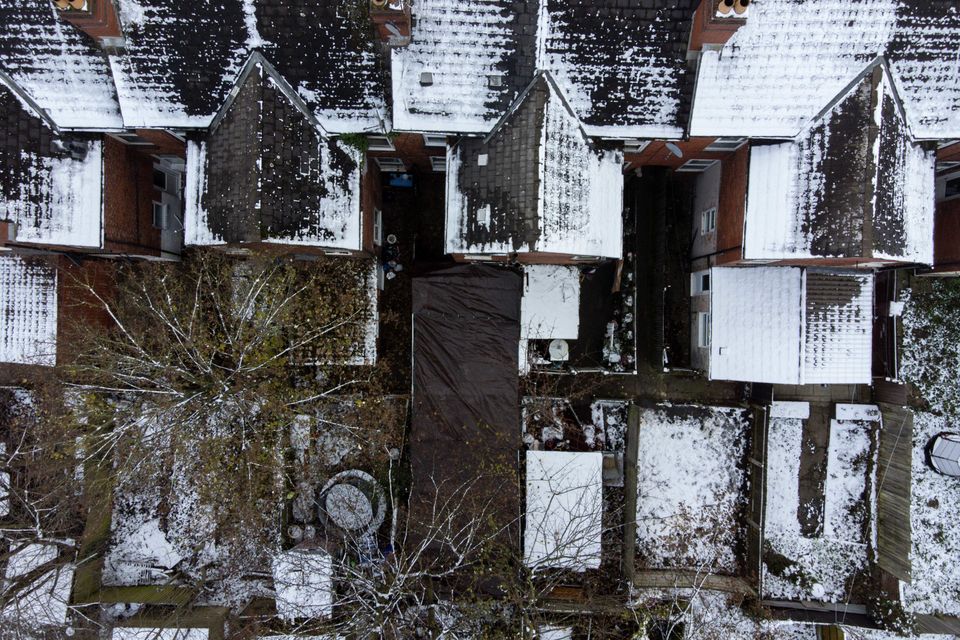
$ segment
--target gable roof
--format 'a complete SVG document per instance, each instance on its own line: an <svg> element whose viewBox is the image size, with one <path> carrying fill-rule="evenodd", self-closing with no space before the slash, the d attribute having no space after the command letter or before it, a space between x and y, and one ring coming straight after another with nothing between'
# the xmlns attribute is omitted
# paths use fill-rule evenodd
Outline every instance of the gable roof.
<svg viewBox="0 0 960 640"><path fill-rule="evenodd" d="M15 84L10 83L0 73L0 194L0 218L17 222L16 242L88 248L102 247L102 143L93 137L76 134L61 135L45 113L36 109Z"/></svg>
<svg viewBox="0 0 960 640"><path fill-rule="evenodd" d="M884 64L873 64L792 142L752 147L750 154L750 170L744 234L744 257L748 259L802 259L819 257L872 258L928 263L932 262L935 153L910 140L897 97Z"/></svg>
<svg viewBox="0 0 960 640"><path fill-rule="evenodd" d="M701 58L690 128L691 135L791 138L858 74L868 61L882 55L888 60L897 92L902 96L908 127L916 139L944 139L960 137L960 69L956 54L956 40L960 33L960 9L951 0L822 0L813 5L803 0L766 0L751 7L749 18L720 51L705 51Z"/></svg>
<svg viewBox="0 0 960 640"><path fill-rule="evenodd" d="M473 133L487 133L539 69L551 72L589 135L616 137L680 137L684 131L692 82L684 56L696 0L674 0L654 9L651 3L625 3L614 0L582 0L573 4L546 0L464 0L424 0L415 4L412 42L408 47L392 51L392 70L395 128L403 130ZM424 71L432 73L433 85L421 87L420 76ZM489 76L503 77L500 86L490 84Z"/></svg>
<svg viewBox="0 0 960 640"><path fill-rule="evenodd" d="M854 384L871 382L872 368L873 275L868 273L835 272L787 267L716 267L711 270L711 336L709 378L779 384Z"/></svg>
<svg viewBox="0 0 960 640"><path fill-rule="evenodd" d="M547 74L538 74L507 114L485 139L465 138L448 150L446 219L446 252L451 253L489 253L540 252L612 257L621 257L622 155L618 150L596 148L587 138L561 92Z"/></svg>
<svg viewBox="0 0 960 640"><path fill-rule="evenodd" d="M230 91L251 51L259 50L271 61L330 132L358 131L379 128L385 93L376 47L354 5L346 0L318 3L305 0L248 0L226 3L199 2L192 0L142 0L120 2L119 11L126 38L126 53L110 57L124 119L127 127L195 128L208 126Z"/></svg>
<svg viewBox="0 0 960 640"><path fill-rule="evenodd" d="M57 308L57 274L55 269L40 261L24 259L16 256L0 256L0 362L35 365L54 366L56 362Z"/></svg>
<svg viewBox="0 0 960 640"><path fill-rule="evenodd" d="M59 127L89 130L116 129L122 126L116 93L107 61L89 39L57 16L51 3L26 0L12 0L0 6L0 70L8 74L39 107L46 111Z"/></svg>
<svg viewBox="0 0 960 640"><path fill-rule="evenodd" d="M287 84L255 57L241 76L241 83L209 131L188 142L185 243L200 245L260 241L359 250L362 246L360 195L361 158L359 152L325 136Z"/></svg>

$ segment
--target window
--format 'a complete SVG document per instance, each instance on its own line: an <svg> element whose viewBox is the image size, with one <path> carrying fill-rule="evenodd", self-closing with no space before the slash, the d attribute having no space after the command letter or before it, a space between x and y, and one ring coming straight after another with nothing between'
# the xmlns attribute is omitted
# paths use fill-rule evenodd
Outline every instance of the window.
<svg viewBox="0 0 960 640"><path fill-rule="evenodd" d="M956 176L951 179L948 179L945 184L944 198L951 198L960 196L960 176Z"/></svg>
<svg viewBox="0 0 960 640"><path fill-rule="evenodd" d="M391 151L395 149L395 147L392 141L388 136L382 135L370 135L368 138L368 149L371 151Z"/></svg>
<svg viewBox="0 0 960 640"><path fill-rule="evenodd" d="M716 160L700 159L691 159L677 169L675 170L678 172L702 172L717 162Z"/></svg>
<svg viewBox="0 0 960 640"><path fill-rule="evenodd" d="M715 231L716 227L716 207L711 207L701 213L701 236Z"/></svg>
<svg viewBox="0 0 960 640"><path fill-rule="evenodd" d="M436 172L444 172L446 169L446 156L430 156L432 170Z"/></svg>
<svg viewBox="0 0 960 640"><path fill-rule="evenodd" d="M346 250L330 249L332 250L324 250L324 255L329 256L348 256L352 255L350 251Z"/></svg>
<svg viewBox="0 0 960 640"><path fill-rule="evenodd" d="M698 271L691 274L691 294L693 296L705 293L710 291L710 274L709 270L704 270L702 271Z"/></svg>
<svg viewBox="0 0 960 640"><path fill-rule="evenodd" d="M374 213L373 235L374 243L377 245L382 245L382 211L376 207Z"/></svg>
<svg viewBox="0 0 960 640"><path fill-rule="evenodd" d="M960 167L960 161L943 161L936 163L936 170L939 172L944 172L952 170Z"/></svg>
<svg viewBox="0 0 960 640"><path fill-rule="evenodd" d="M161 202L153 201L153 226L158 229L162 230L167 229L167 217L168 209L167 205Z"/></svg>
<svg viewBox="0 0 960 640"><path fill-rule="evenodd" d="M134 133L117 133L115 134L109 134L113 137L129 145L138 146L153 146L153 143L145 139Z"/></svg>
<svg viewBox="0 0 960 640"><path fill-rule="evenodd" d="M402 160L395 158L386 157L375 159L381 171L388 172L401 172L405 170L405 166Z"/></svg>
<svg viewBox="0 0 960 640"><path fill-rule="evenodd" d="M710 152L724 152L733 151L743 146L747 140L746 138L726 138L722 137L716 139L703 150Z"/></svg>
<svg viewBox="0 0 960 640"><path fill-rule="evenodd" d="M638 153L642 151L650 144L650 140L629 140L624 142L624 153Z"/></svg>
<svg viewBox="0 0 960 640"><path fill-rule="evenodd" d="M446 135L423 134L424 145L427 147L446 147Z"/></svg>
<svg viewBox="0 0 960 640"><path fill-rule="evenodd" d="M708 348L711 344L711 312L698 312L698 347L703 348Z"/></svg>
<svg viewBox="0 0 960 640"><path fill-rule="evenodd" d="M154 186L162 191L167 191L167 180L168 176L165 172L155 169L154 168L153 175L153 182Z"/></svg>

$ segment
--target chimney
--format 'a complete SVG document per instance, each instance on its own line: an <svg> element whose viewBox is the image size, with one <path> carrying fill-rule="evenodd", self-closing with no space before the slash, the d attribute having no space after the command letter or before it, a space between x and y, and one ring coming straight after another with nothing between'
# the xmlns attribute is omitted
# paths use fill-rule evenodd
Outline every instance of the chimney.
<svg viewBox="0 0 960 640"><path fill-rule="evenodd" d="M736 30L746 22L749 11L751 0L701 0L700 4L694 15L688 51L688 59L697 58L702 51L719 49L727 42Z"/></svg>
<svg viewBox="0 0 960 640"><path fill-rule="evenodd" d="M8 250L5 245L16 240L16 232L17 226L15 222L7 220L8 221L0 221L0 251Z"/></svg>
<svg viewBox="0 0 960 640"><path fill-rule="evenodd" d="M62 19L68 22L94 39L100 47L109 52L123 48L123 34L113 0L53 0L53 3Z"/></svg>
<svg viewBox="0 0 960 640"><path fill-rule="evenodd" d="M380 42L388 47L402 47L408 45L411 39L411 17L410 0L369 0L370 18L375 26Z"/></svg>

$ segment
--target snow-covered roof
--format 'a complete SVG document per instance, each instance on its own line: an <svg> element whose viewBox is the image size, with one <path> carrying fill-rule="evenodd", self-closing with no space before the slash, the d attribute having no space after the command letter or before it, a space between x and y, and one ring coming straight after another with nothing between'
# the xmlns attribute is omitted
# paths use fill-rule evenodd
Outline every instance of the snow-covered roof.
<svg viewBox="0 0 960 640"><path fill-rule="evenodd" d="M30 261L16 256L0 256L0 362L52 366L56 363L57 313L57 271L43 262Z"/></svg>
<svg viewBox="0 0 960 640"><path fill-rule="evenodd" d="M821 0L814 6L804 0L767 0L751 5L748 21L738 29L721 51L705 51L701 58L690 126L690 135L792 138L878 55L887 58L898 92L902 97L910 131L917 139L943 139L960 137L960 70L956 55L956 40L960 31L960 10L951 0Z"/></svg>
<svg viewBox="0 0 960 640"><path fill-rule="evenodd" d="M521 339L577 339L579 330L580 276L577 267L550 265L529 265L524 268L524 279L523 296L521 300Z"/></svg>
<svg viewBox="0 0 960 640"><path fill-rule="evenodd" d="M15 0L0 6L0 71L9 75L60 127L90 130L117 129L122 126L116 93L107 61L89 38L61 19L51 3L26 0Z"/></svg>
<svg viewBox="0 0 960 640"><path fill-rule="evenodd" d="M311 618L325 618L331 616L333 605L333 568L331 555L321 549L295 549L280 553L274 557L272 570L276 595L276 604L278 615L281 619L288 621Z"/></svg>
<svg viewBox="0 0 960 640"><path fill-rule="evenodd" d="M783 384L812 384L869 383L871 379L872 350L873 274L815 270L790 267L719 267L711 270L711 336L709 378Z"/></svg>
<svg viewBox="0 0 960 640"><path fill-rule="evenodd" d="M362 221L360 196L361 152L328 137L284 79L262 63L253 63L248 66L238 93L224 108L209 131L188 142L187 153L185 244L204 245L244 242L265 242L355 250L362 249Z"/></svg>
<svg viewBox="0 0 960 640"><path fill-rule="evenodd" d="M126 52L110 57L125 125L129 127L195 128L208 126L229 93L251 51L260 50L286 78L328 131L359 131L379 128L385 93L375 41L365 35L360 15L348 2L325 2L262 0L222 3L196 2L192 0L118 0L119 14L126 38Z"/></svg>
<svg viewBox="0 0 960 640"><path fill-rule="evenodd" d="M205 628L162 628L140 627L114 627L111 636L111 640L209 640L209 630Z"/></svg>
<svg viewBox="0 0 960 640"><path fill-rule="evenodd" d="M0 219L8 219L17 223L16 242L90 248L102 247L102 143L93 137L77 135L60 135L42 113L25 101L20 88L7 82L0 75L0 133L4 142L0 146Z"/></svg>
<svg viewBox="0 0 960 640"><path fill-rule="evenodd" d="M557 86L545 73L534 80L501 123L485 139L465 137L447 151L446 252L451 253L493 253L536 252L619 258L622 254L622 154L619 150L598 148L588 140Z"/></svg>
<svg viewBox="0 0 960 640"><path fill-rule="evenodd" d="M689 104L690 81L685 52L696 0L679 0L655 9L648 3L627 5L613 0L590 0L573 5L552 0L465 0L425 0L414 4L412 42L408 47L392 51L392 72L395 128L403 130L476 133L489 131L537 71L551 71L569 98L588 135L612 137L681 137ZM422 73L432 74L432 84L422 85ZM500 83L490 81L490 76L503 77Z"/></svg>
<svg viewBox="0 0 960 640"><path fill-rule="evenodd" d="M887 259L931 264L933 257L933 231L935 154L910 140L887 74L882 66L876 66L790 143L754 146L750 151L750 166L744 234L744 258L768 260L826 257Z"/></svg>
<svg viewBox="0 0 960 640"><path fill-rule="evenodd" d="M69 563L58 563L59 547L51 543L28 543L11 548L4 575L4 590L15 587L15 597L10 598L0 613L0 617L7 618L25 626L63 625L66 621L75 567ZM43 571L27 584L18 584L30 573L48 565L50 570Z"/></svg>
<svg viewBox="0 0 960 640"><path fill-rule="evenodd" d="M602 453L596 452L531 451L526 452L526 511L524 541L524 558L527 565L536 569L559 568L582 571L599 567L601 554L602 512Z"/></svg>

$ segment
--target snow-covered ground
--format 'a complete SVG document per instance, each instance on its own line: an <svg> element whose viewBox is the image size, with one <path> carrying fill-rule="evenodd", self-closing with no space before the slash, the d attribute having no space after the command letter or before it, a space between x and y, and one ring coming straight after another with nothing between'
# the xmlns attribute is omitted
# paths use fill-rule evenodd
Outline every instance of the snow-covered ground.
<svg viewBox="0 0 960 640"><path fill-rule="evenodd" d="M202 574L208 583L216 586L202 596L204 604L240 606L256 595L262 594L268 585L241 577L257 572L269 573L269 549L256 548L252 541L244 546L242 542L227 548L217 543L216 526L211 510L202 505L193 480L199 475L188 452L171 447L169 433L151 423L148 427L151 454L133 465L125 464L118 466L118 478L114 491L110 544L104 563L102 583L107 586L123 586L168 584L178 573L195 579ZM279 547L279 531L275 531L276 541Z"/></svg>
<svg viewBox="0 0 960 640"><path fill-rule="evenodd" d="M739 564L736 550L744 532L744 511L747 503L746 478L743 467L750 421L749 414L745 410L689 405L662 405L641 411L639 434L637 519L638 555L649 567L666 568L708 569L721 573L736 573Z"/></svg>
<svg viewBox="0 0 960 640"><path fill-rule="evenodd" d="M912 582L901 587L905 608L916 613L930 613L960 615L960 572L957 568L957 560L960 555L960 529L957 525L957 515L960 511L960 486L957 479L943 476L935 472L926 464L924 448L931 437L945 430L956 430L955 424L946 418L927 413L916 413L914 423L911 514L912 540L911 562L912 566Z"/></svg>
<svg viewBox="0 0 960 640"><path fill-rule="evenodd" d="M799 486L804 420L792 411L777 412L776 402L771 411L767 441L767 458L764 532L767 549L764 555L763 576L763 596L771 599L843 601L849 597L850 580L867 568L870 492L873 486L868 477L870 456L874 450L874 429L877 422L861 420L831 420L827 457L827 475L824 485L823 530L818 537L806 537L801 530Z"/></svg>
<svg viewBox="0 0 960 640"><path fill-rule="evenodd" d="M911 558L912 570L910 584L902 583L901 592L905 608L915 613L960 615L960 573L957 569L957 559L960 555L960 530L955 521L960 508L960 486L959 481L934 473L926 463L924 449L930 438L942 431L956 431L960 412L960 385L956 379L960 366L960 287L956 281L934 279L919 282L901 298L904 302L901 376L913 386L931 412L915 412L913 437L911 514L912 542Z"/></svg>

